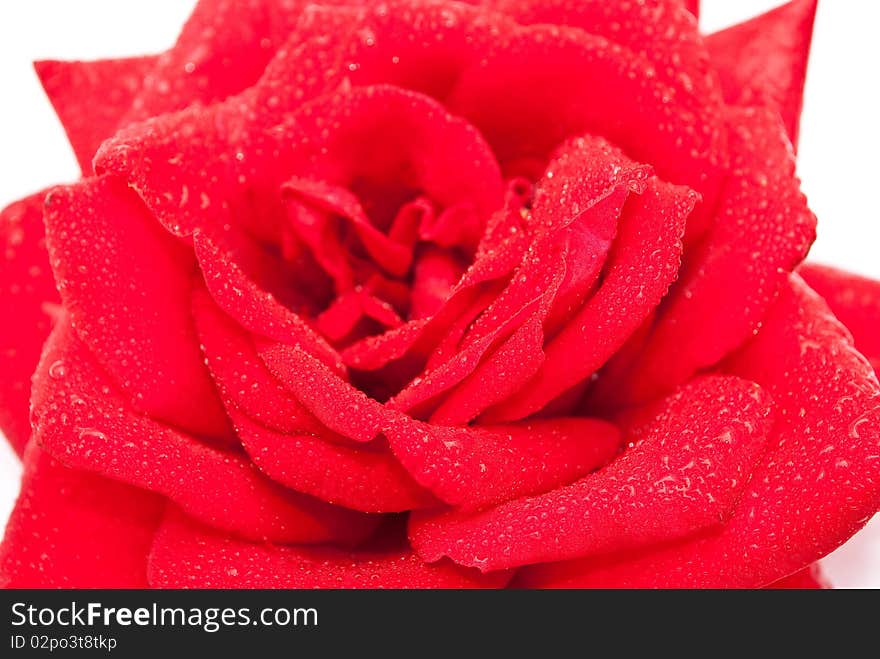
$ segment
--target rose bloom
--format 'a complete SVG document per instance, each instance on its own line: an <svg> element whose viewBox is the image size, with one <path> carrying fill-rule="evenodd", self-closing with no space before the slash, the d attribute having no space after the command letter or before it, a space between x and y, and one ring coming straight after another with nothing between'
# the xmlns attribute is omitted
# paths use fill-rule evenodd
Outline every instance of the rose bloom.
<svg viewBox="0 0 880 659"><path fill-rule="evenodd" d="M335 2L201 0L175 46L159 56L95 62L39 62L36 68L82 166L83 178L14 203L3 212L1 427L23 456L25 478L0 551L0 581L12 587L818 587L815 562L849 538L880 508L880 388L868 359L880 359L880 284L822 267L799 267L814 237L815 219L798 187L793 157L815 1L799 0L739 26L704 37L698 32L694 4L675 0L546 0Z"/></svg>

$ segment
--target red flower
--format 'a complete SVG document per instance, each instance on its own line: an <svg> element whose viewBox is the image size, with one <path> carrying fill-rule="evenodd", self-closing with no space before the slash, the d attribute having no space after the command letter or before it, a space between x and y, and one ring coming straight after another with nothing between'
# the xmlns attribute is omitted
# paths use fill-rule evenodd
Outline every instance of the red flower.
<svg viewBox="0 0 880 659"><path fill-rule="evenodd" d="M410 0L363 4L201 0L175 47L158 57L87 63L42 62L36 67L84 168L82 180L18 202L2 213L6 260L0 296L5 377L0 395L3 429L24 454L25 479L0 552L0 579L10 586L383 587L610 586L713 587L816 586L812 564L853 534L879 507L880 388L870 366L822 299L795 273L814 236L814 218L799 190L792 156L815 1L802 0L705 39L680 0L645 2L505 0L472 4ZM812 266L803 273L850 327L867 358L880 359L874 327L880 285ZM27 425L27 384L41 348Z"/></svg>

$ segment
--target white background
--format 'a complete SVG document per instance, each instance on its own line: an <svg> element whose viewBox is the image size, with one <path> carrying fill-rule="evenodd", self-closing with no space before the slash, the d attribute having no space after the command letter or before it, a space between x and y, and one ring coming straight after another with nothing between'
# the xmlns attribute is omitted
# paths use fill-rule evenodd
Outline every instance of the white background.
<svg viewBox="0 0 880 659"><path fill-rule="evenodd" d="M880 232L876 197L880 175L880 140L877 66L880 62L880 41L876 33L880 20L880 3L870 0L824 0L819 7L802 121L799 168L804 190L820 220L818 237L811 258L880 278ZM0 206L47 185L76 179L78 170L62 131L32 71L31 62L37 59L89 59L157 52L171 45L193 4L192 0L29 0L25 2L0 2L0 171ZM844 587L880 587L880 517L824 562L833 584ZM703 30L711 31L757 14L780 3L773 0L703 0ZM20 469L16 456L0 441L0 520L7 518L17 492Z"/></svg>

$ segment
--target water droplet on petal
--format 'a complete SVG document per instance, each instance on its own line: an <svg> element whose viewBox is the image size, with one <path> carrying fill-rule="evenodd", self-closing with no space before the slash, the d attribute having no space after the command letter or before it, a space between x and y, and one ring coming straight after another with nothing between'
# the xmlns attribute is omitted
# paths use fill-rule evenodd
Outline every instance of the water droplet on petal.
<svg viewBox="0 0 880 659"><path fill-rule="evenodd" d="M96 429L90 428L84 428L79 431L79 437L81 440L96 441L106 441L107 437L104 433Z"/></svg>
<svg viewBox="0 0 880 659"><path fill-rule="evenodd" d="M62 360L55 360L49 367L48 372L51 378L58 380L64 378L67 374L67 368Z"/></svg>

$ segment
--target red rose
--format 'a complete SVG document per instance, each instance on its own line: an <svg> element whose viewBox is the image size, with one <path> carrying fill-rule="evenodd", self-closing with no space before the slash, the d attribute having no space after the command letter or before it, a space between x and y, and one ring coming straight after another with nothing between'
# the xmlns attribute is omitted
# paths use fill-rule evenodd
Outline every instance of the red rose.
<svg viewBox="0 0 880 659"><path fill-rule="evenodd" d="M809 565L849 538L878 508L878 384L871 367L820 297L795 273L814 236L814 219L798 187L792 155L815 1L799 0L744 25L703 39L683 1L640 2L507 0L471 4L414 0L361 4L202 0L174 48L157 57L87 63L41 62L36 67L84 168L82 180L24 200L3 211L6 258L0 302L16 322L4 324L3 429L24 452L25 479L0 552L1 581L11 586L380 587L614 586L748 587L817 584ZM880 358L880 347L868 321L880 312L876 284L814 267L803 272L851 327L868 358ZM26 386L41 347L27 425Z"/></svg>

